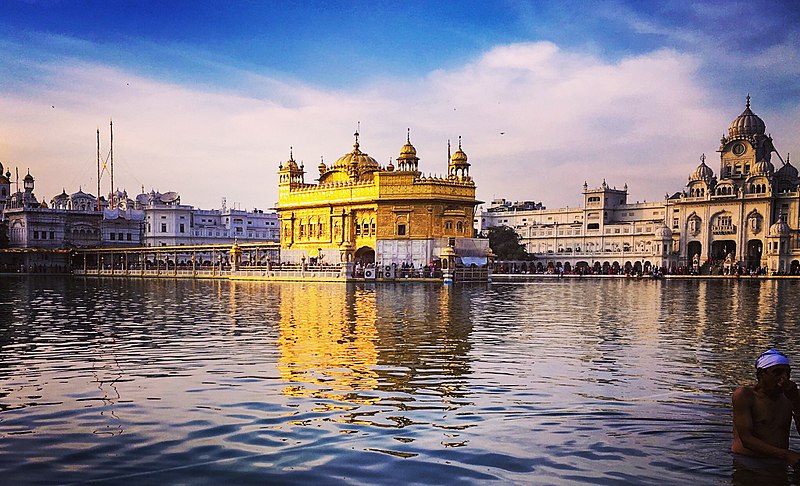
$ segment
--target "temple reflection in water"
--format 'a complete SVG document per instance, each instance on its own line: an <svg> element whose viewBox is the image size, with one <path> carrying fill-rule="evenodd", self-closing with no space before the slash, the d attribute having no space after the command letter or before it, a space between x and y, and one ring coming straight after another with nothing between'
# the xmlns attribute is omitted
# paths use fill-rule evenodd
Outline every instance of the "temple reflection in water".
<svg viewBox="0 0 800 486"><path fill-rule="evenodd" d="M410 286L397 286L397 292L382 293L371 287L330 285L292 285L278 286L279 328L277 366L281 379L288 383L284 390L285 395L296 397L313 396L358 404L379 402L381 394L371 392L414 393L421 388L428 388L443 399L460 395L459 378L470 370L467 355L470 349L469 336L472 329L467 294L448 287L438 287L436 293Z"/></svg>

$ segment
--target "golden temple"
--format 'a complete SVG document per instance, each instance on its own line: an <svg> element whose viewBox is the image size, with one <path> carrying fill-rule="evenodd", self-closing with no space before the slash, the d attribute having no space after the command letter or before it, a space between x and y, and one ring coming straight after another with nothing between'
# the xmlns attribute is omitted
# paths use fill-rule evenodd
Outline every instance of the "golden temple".
<svg viewBox="0 0 800 486"><path fill-rule="evenodd" d="M410 129L394 165L391 161L384 167L361 149L357 131L353 149L329 166L320 161L318 184L306 183L304 164L298 165L291 151L289 161L279 165L279 200L276 206L281 227L281 260L289 264L307 260L319 264L349 262L366 265L427 265L439 259L443 252L455 251L459 256L485 257L488 246L486 240L476 240L473 222L476 205L482 203L475 198L476 186L469 173L470 165L459 136L458 148L451 156L449 142L447 176L424 176L419 169L420 158L410 142Z"/></svg>

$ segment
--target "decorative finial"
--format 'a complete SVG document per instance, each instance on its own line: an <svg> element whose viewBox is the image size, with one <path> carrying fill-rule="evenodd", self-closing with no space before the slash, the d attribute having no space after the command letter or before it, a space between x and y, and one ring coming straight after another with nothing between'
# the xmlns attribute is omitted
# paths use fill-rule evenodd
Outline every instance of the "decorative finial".
<svg viewBox="0 0 800 486"><path fill-rule="evenodd" d="M790 153L787 152L787 160L786 158L787 166L790 162Z"/></svg>
<svg viewBox="0 0 800 486"><path fill-rule="evenodd" d="M451 144L449 138L447 142L448 153L447 157L448 161L448 165L450 163L451 159Z"/></svg>
<svg viewBox="0 0 800 486"><path fill-rule="evenodd" d="M701 164L704 164L705 163L706 157L704 153L703 153L700 158L701 162Z"/></svg>
<svg viewBox="0 0 800 486"><path fill-rule="evenodd" d="M410 128L407 128L407 143L411 144L410 143Z"/></svg>
<svg viewBox="0 0 800 486"><path fill-rule="evenodd" d="M461 149L461 138L462 138L459 134L459 142L458 147L460 151Z"/></svg>
<svg viewBox="0 0 800 486"><path fill-rule="evenodd" d="M290 146L290 159L288 160L293 160L293 148L294 147Z"/></svg>
<svg viewBox="0 0 800 486"><path fill-rule="evenodd" d="M750 109L750 100L751 98L748 92L748 95L746 97L746 108Z"/></svg>

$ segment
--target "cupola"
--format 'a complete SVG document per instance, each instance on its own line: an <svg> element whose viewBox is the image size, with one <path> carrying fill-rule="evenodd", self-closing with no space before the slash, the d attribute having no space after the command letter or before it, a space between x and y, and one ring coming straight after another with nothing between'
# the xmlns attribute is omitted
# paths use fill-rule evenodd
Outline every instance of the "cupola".
<svg viewBox="0 0 800 486"><path fill-rule="evenodd" d="M765 124L762 119L751 111L750 106L750 95L746 96L746 109L729 125L729 139L742 138L747 138L752 136L765 134Z"/></svg>
<svg viewBox="0 0 800 486"><path fill-rule="evenodd" d="M714 174L712 169L708 166L705 163L706 158L705 154L701 154L701 163L695 170L692 174L689 179L691 181L705 181L707 182L714 178Z"/></svg>
<svg viewBox="0 0 800 486"><path fill-rule="evenodd" d="M399 157L397 158L398 164L397 171L418 171L418 163L420 159L417 156L416 148L410 143L410 127L407 131L407 140L405 145L401 148Z"/></svg>

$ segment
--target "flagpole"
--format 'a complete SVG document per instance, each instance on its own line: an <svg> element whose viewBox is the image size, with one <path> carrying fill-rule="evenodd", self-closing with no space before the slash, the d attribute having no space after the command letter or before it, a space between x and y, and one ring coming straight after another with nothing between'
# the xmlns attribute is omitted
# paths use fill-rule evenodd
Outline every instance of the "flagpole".
<svg viewBox="0 0 800 486"><path fill-rule="evenodd" d="M111 189L110 202L112 210L115 206L115 197L114 174L114 169L113 146L113 122L114 121L110 120L110 147L111 169Z"/></svg>
<svg viewBox="0 0 800 486"><path fill-rule="evenodd" d="M100 145L99 126L97 129L97 211L99 212L101 209L101 204L100 195L101 191L100 180L101 173L100 172Z"/></svg>

